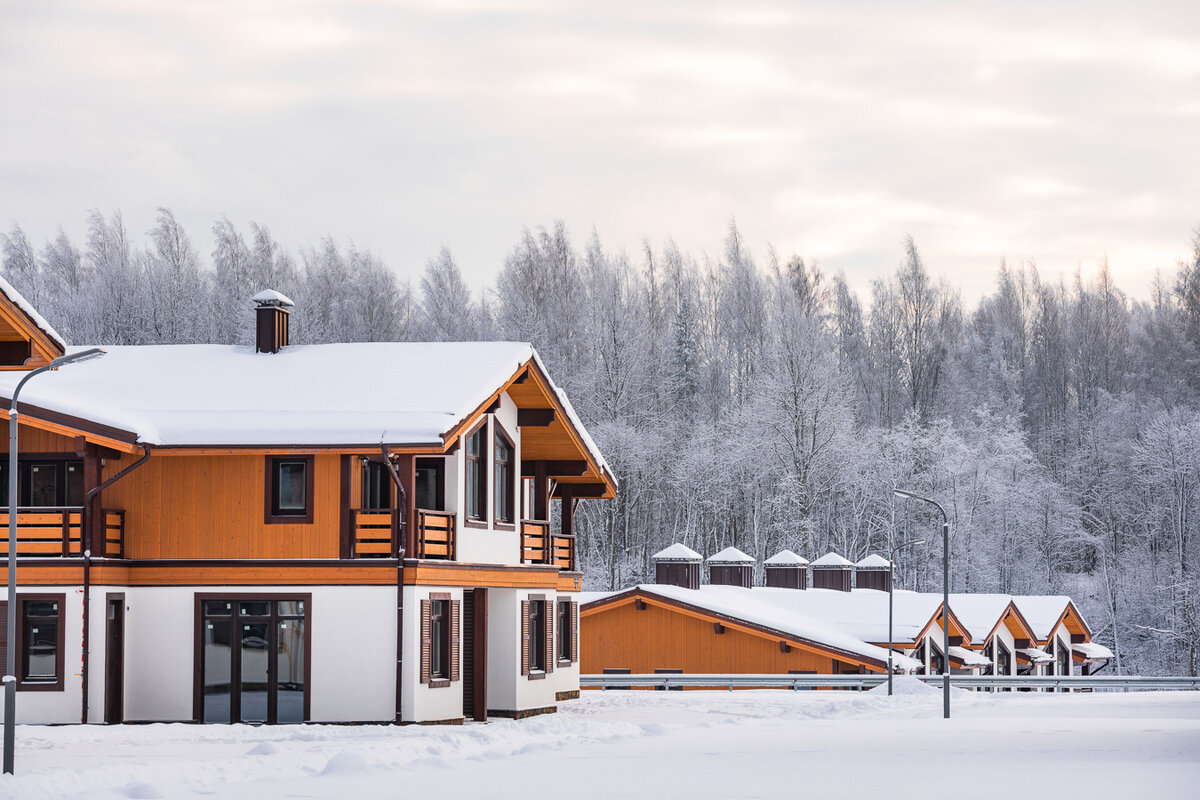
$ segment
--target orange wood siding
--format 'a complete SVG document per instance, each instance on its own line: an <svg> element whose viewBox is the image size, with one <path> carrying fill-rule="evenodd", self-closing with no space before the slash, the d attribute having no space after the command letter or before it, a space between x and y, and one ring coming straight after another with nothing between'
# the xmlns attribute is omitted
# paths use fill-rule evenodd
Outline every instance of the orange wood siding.
<svg viewBox="0 0 1200 800"><path fill-rule="evenodd" d="M265 455L178 456L154 457L102 493L102 506L125 510L125 557L132 559L190 558L230 559L331 558L339 557L340 505L339 455L319 452L314 459L314 515L312 524L265 524ZM105 480L137 459L131 455L106 461L102 476Z"/></svg>
<svg viewBox="0 0 1200 800"><path fill-rule="evenodd" d="M21 424L19 431L18 448L18 454L45 453L76 453L75 437L64 436L25 424ZM0 423L0 444L3 454L7 455L8 449L9 423L7 419L2 419Z"/></svg>
<svg viewBox="0 0 1200 800"><path fill-rule="evenodd" d="M630 603L583 616L580 623L581 673L596 674L607 668L629 668L634 673L651 673L656 669L681 669L686 673L732 674L737 673L786 673L790 670L810 670L820 674L832 674L833 658L793 644L787 653L781 652L779 641L725 627L723 634L715 633L713 622L649 604L640 612Z"/></svg>

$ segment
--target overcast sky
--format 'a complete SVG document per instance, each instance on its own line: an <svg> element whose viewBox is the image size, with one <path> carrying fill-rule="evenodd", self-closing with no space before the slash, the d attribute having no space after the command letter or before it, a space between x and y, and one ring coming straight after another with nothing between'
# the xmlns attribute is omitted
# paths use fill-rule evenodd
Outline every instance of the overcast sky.
<svg viewBox="0 0 1200 800"><path fill-rule="evenodd" d="M487 285L523 229L563 219L581 245L594 226L606 245L636 254L644 237L658 245L670 237L698 258L718 255L729 219L735 219L761 263L768 245L818 259L826 271L845 270L857 287L898 265L903 235L912 233L929 266L974 298L989 288L1000 259L1035 259L1044 274L1092 270L1105 255L1121 287L1145 297L1153 270L1174 271L1200 218L1200 2L733 2L563 1L362 2L109 0L85 3L4 0L0 28L0 228L17 221L39 246L61 225L79 243L87 209L119 210L137 235L151 226L157 205L172 207L205 255L211 250L210 225L223 213L240 227L257 220L294 249L327 235L376 252L403 277L414 278L443 243L450 247L473 286Z"/></svg>

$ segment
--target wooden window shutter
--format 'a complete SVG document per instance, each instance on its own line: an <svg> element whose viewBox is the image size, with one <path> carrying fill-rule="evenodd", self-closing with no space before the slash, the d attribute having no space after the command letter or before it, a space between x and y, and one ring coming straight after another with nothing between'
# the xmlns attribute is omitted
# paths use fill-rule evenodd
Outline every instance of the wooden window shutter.
<svg viewBox="0 0 1200 800"><path fill-rule="evenodd" d="M431 651L432 647L431 632L431 600L423 599L420 603L420 682L424 684L430 683L431 675Z"/></svg>
<svg viewBox="0 0 1200 800"><path fill-rule="evenodd" d="M554 671L555 653L554 624L556 615L553 611L552 606L554 601L546 599L543 603L543 616L545 620L545 672L550 673Z"/></svg>
<svg viewBox="0 0 1200 800"><path fill-rule="evenodd" d="M8 648L6 618L7 620L7 601L0 601L0 674L3 674L6 669ZM17 669L21 669L18 664ZM18 620L18 625L20 624L20 620Z"/></svg>
<svg viewBox="0 0 1200 800"><path fill-rule="evenodd" d="M579 635L579 603L571 601L571 626L570 645L571 649L570 656L570 661L574 663L578 663Z"/></svg>
<svg viewBox="0 0 1200 800"><path fill-rule="evenodd" d="M450 658L450 681L460 681L460 630L461 600L452 600L450 604L451 610L450 633L451 637Z"/></svg>
<svg viewBox="0 0 1200 800"><path fill-rule="evenodd" d="M526 600L521 602L521 674L526 677L530 672L530 601Z"/></svg>

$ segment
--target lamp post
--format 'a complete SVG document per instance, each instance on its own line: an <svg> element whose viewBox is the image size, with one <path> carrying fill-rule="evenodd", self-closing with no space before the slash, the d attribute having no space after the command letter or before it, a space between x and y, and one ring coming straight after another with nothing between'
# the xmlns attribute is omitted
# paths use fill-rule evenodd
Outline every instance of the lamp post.
<svg viewBox="0 0 1200 800"><path fill-rule="evenodd" d="M943 676L944 718L949 719L950 715L950 666L949 643L949 546L948 542L949 532L949 524L947 515L943 507L935 501L910 491L899 489L894 489L894 495L899 498L917 500L934 506L941 514L943 522L942 526L943 542L943 593L944 597L942 626L943 630Z"/></svg>
<svg viewBox="0 0 1200 800"><path fill-rule="evenodd" d="M7 657L3 679L4 687L4 719L3 772L11 775L14 771L16 672L16 550L18 491L17 471L18 465L18 418L17 401L22 388L32 378L44 372L95 358L104 355L105 351L99 348L91 348L55 359L45 366L36 369L25 375L17 385L12 395L9 416L7 584Z"/></svg>
<svg viewBox="0 0 1200 800"><path fill-rule="evenodd" d="M926 540L922 539L891 547L889 555L888 611L888 695L893 696L893 674L894 670L893 657L893 617L894 562L897 552L918 545L924 544Z"/></svg>

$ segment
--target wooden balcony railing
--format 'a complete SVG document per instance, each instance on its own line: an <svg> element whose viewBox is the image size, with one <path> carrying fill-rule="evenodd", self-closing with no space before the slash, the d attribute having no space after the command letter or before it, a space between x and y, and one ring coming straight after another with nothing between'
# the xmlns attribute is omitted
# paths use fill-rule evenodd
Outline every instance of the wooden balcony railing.
<svg viewBox="0 0 1200 800"><path fill-rule="evenodd" d="M351 509L352 558L390 558L394 551L393 540L397 531L395 510L387 509ZM453 514L433 511L417 510L415 551L409 557L428 559L453 560L455 556L455 518Z"/></svg>
<svg viewBox="0 0 1200 800"><path fill-rule="evenodd" d="M82 507L28 507L17 509L16 556L29 558L81 557L83 553ZM104 546L102 556L112 558L123 558L124 511L105 509L101 511L104 527ZM9 509L0 508L0 552L8 553Z"/></svg>
<svg viewBox="0 0 1200 800"><path fill-rule="evenodd" d="M574 536L551 535L549 522L523 519L521 526L522 563L539 564L553 564L564 570L572 570L574 566Z"/></svg>

